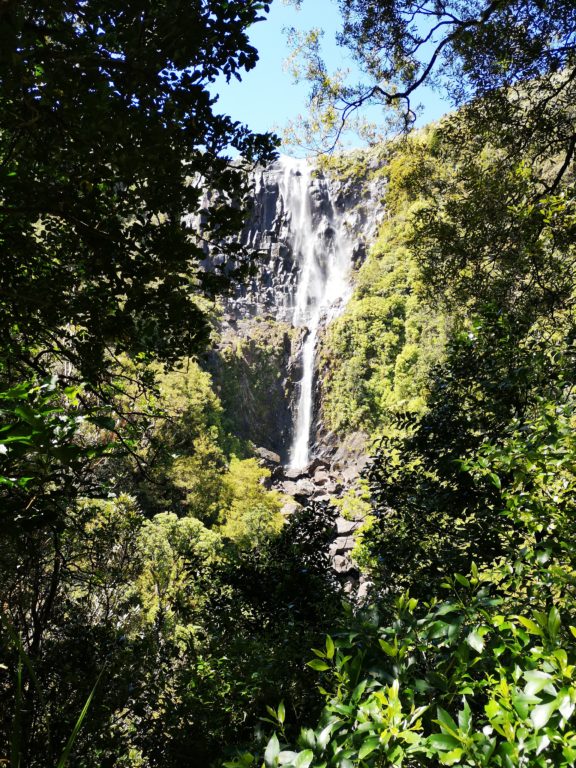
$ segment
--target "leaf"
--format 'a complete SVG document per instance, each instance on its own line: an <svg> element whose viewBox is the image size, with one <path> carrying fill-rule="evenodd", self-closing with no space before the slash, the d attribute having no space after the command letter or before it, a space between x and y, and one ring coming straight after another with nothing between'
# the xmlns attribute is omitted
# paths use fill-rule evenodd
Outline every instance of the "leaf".
<svg viewBox="0 0 576 768"><path fill-rule="evenodd" d="M454 576L455 580L460 584L465 587L468 588L470 587L470 583L468 579L464 576L458 573L455 573Z"/></svg>
<svg viewBox="0 0 576 768"><path fill-rule="evenodd" d="M457 735L458 727L455 722L451 716L447 711L440 707L437 707L437 714L438 720L436 721L440 726L443 733L449 732L452 735Z"/></svg>
<svg viewBox="0 0 576 768"><path fill-rule="evenodd" d="M468 735L471 730L471 710L468 704L466 697L463 697L463 708L458 714L458 722L459 730Z"/></svg>
<svg viewBox="0 0 576 768"><path fill-rule="evenodd" d="M283 724L285 719L285 706L283 701L281 701L278 707L277 715L279 723Z"/></svg>
<svg viewBox="0 0 576 768"><path fill-rule="evenodd" d="M62 754L57 764L57 768L63 768L67 765L73 747L96 692L99 683L106 667L103 667L97 679L95 684L90 693L76 722Z"/></svg>
<svg viewBox="0 0 576 768"><path fill-rule="evenodd" d="M312 750L306 750L299 753L294 762L294 768L309 768L314 758L314 754Z"/></svg>
<svg viewBox="0 0 576 768"><path fill-rule="evenodd" d="M427 738L428 744L433 748L440 751L447 751L455 749L460 746L459 741L454 737L447 734L433 734Z"/></svg>
<svg viewBox="0 0 576 768"><path fill-rule="evenodd" d="M463 754L463 750L461 748L457 748L448 752L439 754L439 758L440 762L444 765L452 765L460 763L460 760Z"/></svg>
<svg viewBox="0 0 576 768"><path fill-rule="evenodd" d="M489 473L489 477L492 483L496 488L500 490L502 486L501 485L501 481L499 476L494 473Z"/></svg>
<svg viewBox="0 0 576 768"><path fill-rule="evenodd" d="M570 694L570 690L564 687L559 693L557 699L558 705L558 709L563 717L566 721L570 719L575 709L575 705Z"/></svg>
<svg viewBox="0 0 576 768"><path fill-rule="evenodd" d="M308 662L307 661L307 666L317 671L325 671L330 669L330 665L324 662L319 659L314 659Z"/></svg>
<svg viewBox="0 0 576 768"><path fill-rule="evenodd" d="M275 733L269 741L266 748L264 756L264 760L266 768L275 768L278 764L278 756L280 751L280 747L278 739Z"/></svg>
<svg viewBox="0 0 576 768"><path fill-rule="evenodd" d="M361 760L365 758L380 746L380 739L376 737L373 737L366 740L362 745L358 753L358 758Z"/></svg>
<svg viewBox="0 0 576 768"><path fill-rule="evenodd" d="M330 723L326 726L323 729L320 733L317 738L317 744L320 749L324 750L330 740L330 736L333 729L337 723L342 722L338 720Z"/></svg>
<svg viewBox="0 0 576 768"><path fill-rule="evenodd" d="M466 641L471 648L481 654L484 649L485 644L484 640L481 636L477 631L473 631L468 634Z"/></svg>
<svg viewBox="0 0 576 768"><path fill-rule="evenodd" d="M548 623L547 621L549 635L552 640L556 639L561 622L560 612L556 606L553 606L550 610L548 617Z"/></svg>
<svg viewBox="0 0 576 768"><path fill-rule="evenodd" d="M335 646L333 641L331 637L327 635L326 640L326 657L331 660L334 656L335 650Z"/></svg>
<svg viewBox="0 0 576 768"><path fill-rule="evenodd" d="M542 631L538 624L531 619L521 616L516 616L517 620L527 629L530 634L534 634L540 636L542 635Z"/></svg>
<svg viewBox="0 0 576 768"><path fill-rule="evenodd" d="M535 728L538 729L543 728L548 722L553 714L557 709L557 703L554 699L554 701L539 705L536 706L532 711L530 717Z"/></svg>
<svg viewBox="0 0 576 768"><path fill-rule="evenodd" d="M395 657L398 653L398 649L393 646L385 640L379 639L379 643L382 649L387 655L391 657Z"/></svg>
<svg viewBox="0 0 576 768"><path fill-rule="evenodd" d="M524 689L526 694L533 695L538 693L548 686L552 684L552 679L551 675L540 670L526 670L523 675L527 683Z"/></svg>
<svg viewBox="0 0 576 768"><path fill-rule="evenodd" d="M115 430L116 424L116 420L108 416L101 415L97 416L92 416L88 417L87 421L103 429L111 431Z"/></svg>

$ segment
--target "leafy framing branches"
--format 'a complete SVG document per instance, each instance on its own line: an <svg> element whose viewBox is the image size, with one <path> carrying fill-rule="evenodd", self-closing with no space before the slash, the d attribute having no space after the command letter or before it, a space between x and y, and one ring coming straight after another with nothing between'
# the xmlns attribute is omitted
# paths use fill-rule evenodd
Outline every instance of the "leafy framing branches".
<svg viewBox="0 0 576 768"><path fill-rule="evenodd" d="M219 73L235 78L255 65L258 54L248 42L246 27L261 19L268 6L259 2L202 2L188 5L173 1L152 7L149 3L83 3L71 10L66 1L43 7L30 2L2 4L0 156L1 211L0 230L5 257L0 298L0 339L15 363L41 362L39 353L50 350L94 380L106 365L106 348L174 360L196 349L206 338L206 322L195 297L204 290L199 265L205 251L182 226L182 216L202 210L204 189L225 191L204 214L204 234L218 241L241 228L248 184L240 164L233 167L224 153L231 145L250 163L270 158L274 148L274 137L252 135L247 128L216 112L208 87Z"/></svg>
<svg viewBox="0 0 576 768"><path fill-rule="evenodd" d="M337 0L344 22L337 41L350 51L364 74L364 79L358 84L349 84L329 75L318 51L317 40L312 37L308 57L315 65L308 68L307 77L312 84L310 102L313 114L320 108L321 116L316 123L324 132L317 145L325 150L336 146L349 118L364 106L376 105L399 110L403 129L410 129L416 118L415 100L422 85L443 89L455 105L489 102L481 111L483 121L504 126L513 116L516 133L524 136L532 130L548 107L574 79L576 44L576 17L572 3L560 0L545 4L534 0L470 0L463 2L414 2L410 0Z"/></svg>

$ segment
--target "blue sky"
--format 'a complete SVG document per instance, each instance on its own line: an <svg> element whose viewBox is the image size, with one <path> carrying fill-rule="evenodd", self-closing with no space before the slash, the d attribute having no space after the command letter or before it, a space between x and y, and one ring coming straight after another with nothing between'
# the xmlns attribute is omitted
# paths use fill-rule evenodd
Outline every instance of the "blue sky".
<svg viewBox="0 0 576 768"><path fill-rule="evenodd" d="M304 29L319 27L325 31L323 42L324 55L330 68L354 67L351 60L346 58L345 51L334 44L334 38L338 25L338 12L334 0L304 0L301 11L285 4L280 0L274 0L267 20L254 25L250 35L251 43L259 50L260 60L255 69L242 75L242 82L232 81L228 85L223 80L215 84L215 93L219 94L218 110L246 124L253 130L261 132L272 130L280 132L287 121L304 112L308 87L304 84L294 84L291 76L283 70L283 62L288 53L286 39L282 28L293 26ZM434 93L425 90L417 95L425 108L420 124L434 120L448 110L449 106Z"/></svg>

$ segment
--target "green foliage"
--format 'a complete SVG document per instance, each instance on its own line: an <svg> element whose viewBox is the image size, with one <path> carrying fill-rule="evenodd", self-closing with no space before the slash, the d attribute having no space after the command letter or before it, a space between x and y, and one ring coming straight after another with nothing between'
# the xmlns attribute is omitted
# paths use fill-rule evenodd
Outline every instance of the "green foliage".
<svg viewBox="0 0 576 768"><path fill-rule="evenodd" d="M197 349L207 337L206 318L196 298L218 279L197 269L204 255L200 242L185 229L181 217L201 211L203 188L224 192L206 214L204 236L219 240L241 228L244 216L237 203L246 199L246 179L240 166L231 166L223 152L233 146L250 162L271 157L274 138L251 134L247 128L216 112L208 88L219 73L234 78L255 65L258 56L245 32L268 8L258 1L223 3L216 0L187 6L171 1L143 12L140 2L116 4L97 2L71 9L67 2L4 4L1 13L0 157L3 209L0 233L6 256L0 319L3 349L11 354L13 366L34 360L43 367L50 353L75 365L89 381L106 371L110 349L174 360Z"/></svg>
<svg viewBox="0 0 576 768"><path fill-rule="evenodd" d="M327 426L341 434L359 429L378 434L397 412L420 413L425 409L430 369L441 359L445 340L445 320L439 312L432 310L422 297L420 273L407 244L412 234L405 207L401 209L396 188L404 183L410 167L406 165L414 156L409 145L392 153L393 158L385 170L390 179L386 200L399 207L397 215L387 218L381 225L379 237L357 275L354 295L342 315L330 325L322 349L322 366L325 371L322 382L322 407Z"/></svg>
<svg viewBox="0 0 576 768"><path fill-rule="evenodd" d="M241 322L233 333L229 331L223 334L216 353L208 361L224 411L224 421L229 431L245 440L281 453L285 447L287 440L286 434L291 424L288 365L298 331L290 326L267 317Z"/></svg>
<svg viewBox="0 0 576 768"><path fill-rule="evenodd" d="M316 727L302 730L295 749L284 747L286 736L271 737L264 756L265 765L345 766L350 765L467 765L471 766L572 765L576 757L576 740L573 725L576 697L574 675L576 656L576 629L568 624L576 608L573 590L576 561L571 543L574 536L573 491L576 480L576 446L573 430L575 407L571 401L561 406L542 401L530 419L512 421L496 445L485 442L465 469L482 488L486 477L499 494L494 503L492 525L499 525L498 516L510 522L502 556L479 568L473 562L468 576L458 572L444 579L440 587L449 595L422 602L406 594L398 596L382 616L375 607L359 614L353 625L327 639L325 650L316 650L309 666L323 674L322 689L327 702ZM256 764L245 758L231 766Z"/></svg>
<svg viewBox="0 0 576 768"><path fill-rule="evenodd" d="M222 551L222 540L218 534L207 529L199 520L189 517L179 518L173 513L166 512L158 515L143 524L138 539L138 547L143 567L137 583L138 599L145 611L144 622L161 626L165 633L168 629L177 635L186 629L175 626L175 606L186 614L193 608L186 609L187 604L196 604L203 596L195 590L191 574L194 569L203 568L218 560Z"/></svg>
<svg viewBox="0 0 576 768"><path fill-rule="evenodd" d="M241 460L233 457L230 463L228 472L225 478L225 483L230 496L230 503L221 513L222 523L219 530L223 536L231 540L241 549L252 549L264 545L266 541L278 534L284 523L284 519L280 513L283 503L281 495L276 491L268 491L262 483L270 476L270 472L259 467L256 458Z"/></svg>

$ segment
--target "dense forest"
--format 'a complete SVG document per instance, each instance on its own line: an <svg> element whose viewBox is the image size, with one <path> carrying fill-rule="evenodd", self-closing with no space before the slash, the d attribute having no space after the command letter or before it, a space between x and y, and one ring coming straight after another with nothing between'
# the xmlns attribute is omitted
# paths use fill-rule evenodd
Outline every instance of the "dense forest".
<svg viewBox="0 0 576 768"><path fill-rule="evenodd" d="M333 0L343 22L339 42L353 55L365 79L351 86L322 62L318 33L294 34L300 71L310 82L310 112L300 127L302 139L324 148L310 174L347 192L379 190L379 199L361 201L377 213L377 235L353 265L350 297L334 320L318 331L316 416L335 451L363 435L363 470L332 498L289 499L276 482L268 414L281 411L278 379L287 348L298 349L306 333L275 317L257 317L247 337L232 335L226 308L249 284L264 284L269 267L241 236L254 212L254 174L275 162L281 141L219 113L212 87L217 78L231 80L258 65L249 28L266 22L269 4L255 0L84 0L43 3L0 1L0 518L0 764L16 768L264 768L477 767L572 766L576 764L576 466L576 174L576 7L572 0ZM359 522L352 555L364 592L343 587L331 551L337 515ZM389 135L353 152L339 152L338 139L365 106L380 106ZM419 88L425 83L448 94L455 109L437 123L414 129Z"/></svg>

